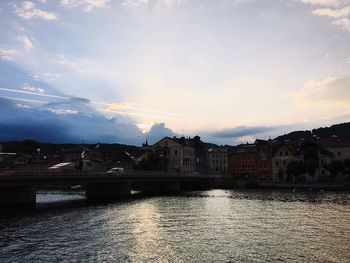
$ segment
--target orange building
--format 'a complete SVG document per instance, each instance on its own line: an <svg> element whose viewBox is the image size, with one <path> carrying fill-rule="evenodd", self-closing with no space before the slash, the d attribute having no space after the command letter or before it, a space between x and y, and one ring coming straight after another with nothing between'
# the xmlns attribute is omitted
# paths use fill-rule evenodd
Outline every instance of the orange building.
<svg viewBox="0 0 350 263"><path fill-rule="evenodd" d="M238 179L245 179L245 180L254 178L261 180L272 180L272 146L270 141L262 140L257 140L252 144L243 144L236 146L234 150L230 153L228 157L229 165L229 171L232 176Z"/></svg>

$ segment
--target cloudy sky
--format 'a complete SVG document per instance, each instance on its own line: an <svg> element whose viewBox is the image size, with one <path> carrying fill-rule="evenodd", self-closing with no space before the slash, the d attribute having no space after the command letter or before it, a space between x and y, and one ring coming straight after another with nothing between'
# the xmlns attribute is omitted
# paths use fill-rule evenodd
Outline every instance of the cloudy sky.
<svg viewBox="0 0 350 263"><path fill-rule="evenodd" d="M43 141L62 142L113 142L139 144L147 137L153 142L162 136L171 134L190 136L198 134L207 141L223 144L235 144L259 138L273 137L297 129L307 129L350 121L350 0L121 0L46 0L28 1L2 0L0 4L0 140L21 139L31 138Z"/></svg>

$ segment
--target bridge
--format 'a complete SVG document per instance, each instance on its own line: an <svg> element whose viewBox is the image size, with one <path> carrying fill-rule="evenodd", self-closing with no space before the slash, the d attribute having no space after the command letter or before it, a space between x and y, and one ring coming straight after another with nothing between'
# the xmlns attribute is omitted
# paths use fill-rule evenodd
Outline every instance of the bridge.
<svg viewBox="0 0 350 263"><path fill-rule="evenodd" d="M136 190L144 192L160 193L161 192L174 192L188 190L210 189L216 182L222 178L218 175L177 174L154 172L129 172L131 173L117 174L98 173L92 174L34 174L22 174L0 175L0 206L6 207L33 206L36 202L36 191L39 189L58 188L62 188L79 185L84 189L88 199L95 200L103 199L104 200L126 198L131 195L131 190Z"/></svg>

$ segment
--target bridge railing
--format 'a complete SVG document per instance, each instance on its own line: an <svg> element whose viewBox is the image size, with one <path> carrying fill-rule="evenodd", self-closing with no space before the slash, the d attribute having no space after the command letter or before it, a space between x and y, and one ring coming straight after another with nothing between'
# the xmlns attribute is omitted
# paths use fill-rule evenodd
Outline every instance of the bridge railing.
<svg viewBox="0 0 350 263"><path fill-rule="evenodd" d="M48 170L24 171L18 170L8 171L4 172L0 171L0 176L28 176L26 177L33 176L80 176L108 176L125 177L129 176L134 177L180 177L184 176L193 177L206 177L208 176L216 178L221 176L220 175L210 174L186 173L181 173L161 171L152 171L138 170L126 171L123 173L107 173L107 171L95 170L72 170L58 171L54 171L47 169Z"/></svg>
<svg viewBox="0 0 350 263"><path fill-rule="evenodd" d="M85 171L87 170L74 170L58 171L54 171L48 169L48 170L25 171L18 170L16 171L9 171L3 172L5 171L0 171L0 176L51 176L82 176L93 175L97 175L102 174L100 175L105 175L106 173L105 171L97 170Z"/></svg>

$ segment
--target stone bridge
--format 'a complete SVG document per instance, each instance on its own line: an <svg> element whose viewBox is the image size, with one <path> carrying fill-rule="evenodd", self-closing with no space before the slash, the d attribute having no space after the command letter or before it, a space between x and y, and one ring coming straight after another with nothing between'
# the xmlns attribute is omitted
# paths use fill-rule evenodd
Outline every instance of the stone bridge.
<svg viewBox="0 0 350 263"><path fill-rule="evenodd" d="M113 199L126 198L130 195L132 190L155 193L210 189L217 181L221 179L221 176L217 175L177 174L154 172L129 172L131 173L117 174L98 173L85 175L81 174L22 174L0 175L0 206L10 207L19 206L28 206L35 205L36 201L36 192L38 189L65 188L78 185L85 189L86 197L90 199Z"/></svg>

